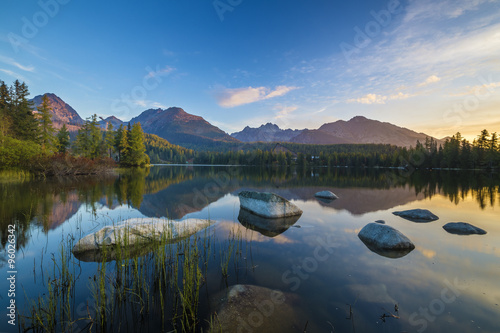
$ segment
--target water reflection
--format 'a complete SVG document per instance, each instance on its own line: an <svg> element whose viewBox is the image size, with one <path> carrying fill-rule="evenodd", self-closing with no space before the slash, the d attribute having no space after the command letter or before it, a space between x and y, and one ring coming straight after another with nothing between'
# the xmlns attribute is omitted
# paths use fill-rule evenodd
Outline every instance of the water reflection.
<svg viewBox="0 0 500 333"><path fill-rule="evenodd" d="M0 227L2 248L7 243L7 225L15 222L18 226L17 248L23 248L28 240L26 232L32 224L40 227L45 233L60 226L75 214L82 204L95 211L99 205L112 209L125 204L138 210L146 217L166 217L177 220L190 213L197 212L228 194L235 194L242 189L249 188L274 192L288 199L307 201L315 200L314 195L317 191L333 189L340 199L332 202L319 202L322 207L339 211L345 210L354 215L361 215L382 210L443 194L456 204L471 194L481 209L500 203L500 179L498 174L457 172L415 172L405 177L398 176L397 171L335 168L331 169L257 168L195 167L173 166L129 170L118 175L101 178L90 177L86 178L48 179L43 181L30 181L22 183L0 183Z"/></svg>
<svg viewBox="0 0 500 333"><path fill-rule="evenodd" d="M277 236L281 234L287 230L297 222L301 215L289 216L291 217L274 218L270 219L261 217L251 213L249 211L240 208L238 217L238 221L244 226L248 229L256 231L265 236L269 237L273 237Z"/></svg>
<svg viewBox="0 0 500 333"><path fill-rule="evenodd" d="M2 246L6 244L7 225L14 222L20 227L16 245L27 254L19 255L19 271L30 272L36 268L37 281L31 288L33 277L28 274L18 275L28 295L36 295L47 290L40 275L53 265L50 254L57 251L62 238L72 233L76 240L101 223L131 212L137 217L169 217L177 220L186 216L212 219L217 222L211 230L224 241L226 235L236 235L248 243L241 247L240 257L245 267L229 264L229 278L223 282L215 269L204 273L205 283L199 298L214 296L227 285L251 284L294 293L302 297L304 303L297 305L309 320L308 331L331 331L330 321L338 332L387 332L416 331L422 327L414 322L424 318L419 311L436 303L448 281L467 285L455 302L446 305L445 311L427 323L430 331L453 331L470 332L478 330L470 321L480 322L482 332L498 332L498 306L500 299L498 257L498 237L500 230L497 220L500 178L497 174L450 172L415 172L402 177L399 171L382 170L326 169L303 170L290 168L172 167L131 170L106 178L53 179L20 183L0 184L0 227ZM258 221L247 219L240 214L237 193L245 189L272 191L295 202L305 212L300 218L301 228L295 228L299 223L285 221L280 228L270 229ZM394 260L370 250L356 236L365 223L380 219L401 231L416 244L416 250ZM449 234L441 228L445 222L466 220L487 230L489 234L479 237L459 237ZM415 224L393 215L395 209L427 208L440 217L435 223ZM82 268L77 303L87 298L89 278L98 271L98 264L79 262ZM330 203L318 201L313 194L325 189L334 191L340 198ZM400 320L389 318L385 324L379 320L381 315L394 308L395 303L399 304ZM223 255L222 246L213 244L215 266L219 268ZM349 308L351 304L355 320L347 320ZM320 260L314 257L321 244ZM200 322L210 317L201 313ZM87 220L78 225L78 219Z"/></svg>

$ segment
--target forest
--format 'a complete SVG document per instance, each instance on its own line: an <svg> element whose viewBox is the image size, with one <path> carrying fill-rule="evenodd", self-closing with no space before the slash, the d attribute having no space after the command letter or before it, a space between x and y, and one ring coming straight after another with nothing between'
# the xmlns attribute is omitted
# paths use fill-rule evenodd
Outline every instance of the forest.
<svg viewBox="0 0 500 333"><path fill-rule="evenodd" d="M33 104L28 100L29 93L27 85L16 80L10 88L0 79L0 169L19 168L46 175L59 174L90 174L114 167L116 162L125 167L153 164L186 164L257 165L353 167L443 168L460 169L498 169L500 162L500 147L497 133L485 129L471 142L462 137L460 133L455 134L440 145L432 138L427 138L425 142L417 142L415 147L407 148L384 144L352 144L320 145L285 143L222 143L208 147L202 146L191 149L172 144L164 139L152 134L145 134L142 129L140 123L124 126L114 129L112 123L107 123L105 130L101 128L96 115L90 116L71 141L70 134L65 124L57 132L52 123L50 104L45 96L35 112Z"/></svg>

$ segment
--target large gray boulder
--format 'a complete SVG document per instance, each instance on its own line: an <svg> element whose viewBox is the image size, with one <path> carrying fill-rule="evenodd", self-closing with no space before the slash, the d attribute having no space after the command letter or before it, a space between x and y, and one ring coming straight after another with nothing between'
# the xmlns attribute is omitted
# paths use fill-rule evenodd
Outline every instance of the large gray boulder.
<svg viewBox="0 0 500 333"><path fill-rule="evenodd" d="M209 331L212 332L226 332L230 333L237 332L268 332L277 333L302 332L305 325L308 319L301 311L297 310L302 303L297 295L254 285L234 285L225 290L211 297L211 312L216 314L209 320L212 324Z"/></svg>
<svg viewBox="0 0 500 333"><path fill-rule="evenodd" d="M277 218L293 216L299 216L302 214L302 210L284 198L273 193L249 191L243 191L239 193L240 207L256 215L267 218Z"/></svg>
<svg viewBox="0 0 500 333"><path fill-rule="evenodd" d="M393 212L393 214L414 222L429 222L434 221L439 219L439 218L428 210L424 209L411 209L413 210L399 211Z"/></svg>
<svg viewBox="0 0 500 333"><path fill-rule="evenodd" d="M452 222L445 224L443 227L448 233L460 235L467 235L476 234L483 235L487 233L486 231L482 229L465 222Z"/></svg>
<svg viewBox="0 0 500 333"><path fill-rule="evenodd" d="M315 197L328 200L333 200L338 199L338 196L332 192L330 191L325 191L316 192Z"/></svg>
<svg viewBox="0 0 500 333"><path fill-rule="evenodd" d="M156 244L164 239L168 243L174 243L188 237L210 225L210 221L198 219L189 219L181 221L175 221L158 218L134 218L122 222L116 225L104 227L101 229L80 239L74 246L72 250L73 254L79 259L83 261L99 261L103 256L103 252L105 252L106 260L115 260L118 254L116 250L117 247L124 249L124 253L131 255L138 254L144 254L150 251L147 245Z"/></svg>
<svg viewBox="0 0 500 333"><path fill-rule="evenodd" d="M387 225L375 223L374 222L368 224L362 228L358 235L358 236L370 250L380 255L392 258L398 258L404 256L413 250L415 246L404 234L392 227Z"/></svg>

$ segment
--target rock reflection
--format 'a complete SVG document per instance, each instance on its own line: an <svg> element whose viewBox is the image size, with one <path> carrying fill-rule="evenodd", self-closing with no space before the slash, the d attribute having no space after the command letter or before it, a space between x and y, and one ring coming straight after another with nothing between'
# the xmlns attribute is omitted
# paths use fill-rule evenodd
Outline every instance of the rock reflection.
<svg viewBox="0 0 500 333"><path fill-rule="evenodd" d="M281 234L287 230L297 222L300 217L300 215L278 218L265 218L255 215L244 209L240 209L238 217L238 221L245 227L252 230L256 231L265 236L270 237L274 237Z"/></svg>

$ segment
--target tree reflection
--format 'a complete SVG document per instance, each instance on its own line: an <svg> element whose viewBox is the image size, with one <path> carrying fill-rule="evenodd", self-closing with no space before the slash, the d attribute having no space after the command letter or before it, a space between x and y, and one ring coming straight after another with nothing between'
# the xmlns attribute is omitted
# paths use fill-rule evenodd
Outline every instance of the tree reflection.
<svg viewBox="0 0 500 333"><path fill-rule="evenodd" d="M20 182L0 183L0 240L3 249L6 245L8 224L17 224L17 248L23 248L28 241L30 227L38 227L45 233L60 226L77 212L81 205L86 205L95 212L102 204L112 209L121 205L127 205L137 209L147 216L166 216L176 220L191 212L198 211L228 194L246 187L289 190L297 195L299 199L308 198L311 191L315 188L360 189L368 190L373 189L399 189L404 192L408 188L418 195L430 198L438 194L447 196L452 203L458 204L470 196L476 201L481 209L498 204L500 195L500 178L498 174L482 172L426 171L417 171L404 174L399 170L391 170L336 168L239 167L235 168L208 166L204 167L171 166L163 167L128 169L114 176L100 177L86 177L38 180Z"/></svg>

